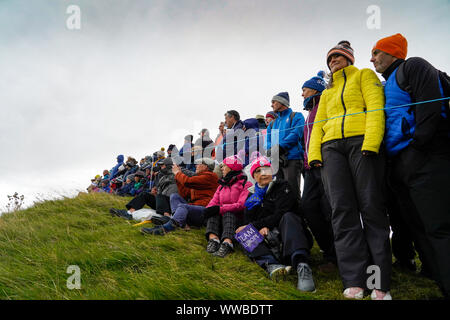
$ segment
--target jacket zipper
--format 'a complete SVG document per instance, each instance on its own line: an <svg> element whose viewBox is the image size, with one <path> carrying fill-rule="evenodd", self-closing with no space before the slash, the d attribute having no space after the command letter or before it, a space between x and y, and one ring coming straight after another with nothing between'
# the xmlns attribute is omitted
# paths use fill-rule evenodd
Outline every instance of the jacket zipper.
<svg viewBox="0 0 450 320"><path fill-rule="evenodd" d="M344 139L345 138L344 133L344 125L346 113L346 109L344 101L344 97L343 96L345 88L346 82L346 77L345 70L343 70L344 82L344 83L341 95L341 101L344 109L344 113L343 117L341 130L342 132L342 139Z"/></svg>

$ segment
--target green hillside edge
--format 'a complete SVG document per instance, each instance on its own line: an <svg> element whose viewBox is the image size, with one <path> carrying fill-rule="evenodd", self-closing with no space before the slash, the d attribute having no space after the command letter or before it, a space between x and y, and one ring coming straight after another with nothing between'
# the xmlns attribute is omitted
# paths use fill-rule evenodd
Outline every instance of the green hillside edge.
<svg viewBox="0 0 450 320"><path fill-rule="evenodd" d="M81 194L77 197L39 203L25 210L3 214L0 218L0 299L197 299L305 299L342 299L342 286L338 273L326 274L319 272L317 267L322 261L317 245L313 247L311 264L317 289L317 293L301 293L296 289L297 275L290 275L285 281L275 282L267 278L264 271L249 259L239 250L223 259L208 254L205 250L206 242L203 229L180 230L164 236L143 236L133 222L111 216L107 210L111 207L123 208L129 199L105 194ZM441 293L433 282L417 275L394 270L391 293L394 299L441 299ZM78 265L81 271L81 289L67 289L67 280L71 275L66 272L69 265Z"/></svg>

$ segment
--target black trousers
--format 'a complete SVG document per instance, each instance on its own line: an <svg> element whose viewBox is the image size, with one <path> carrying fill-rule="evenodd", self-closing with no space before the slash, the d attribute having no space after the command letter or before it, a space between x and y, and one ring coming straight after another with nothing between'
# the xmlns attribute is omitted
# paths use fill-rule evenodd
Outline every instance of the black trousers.
<svg viewBox="0 0 450 320"><path fill-rule="evenodd" d="M428 238L431 249L425 249L431 251L434 256L435 274L438 284L446 297L450 296L450 154L443 154L423 153L408 147L401 152L393 161L394 173L397 179L407 190L416 210L414 219L419 219L422 223L427 238Z"/></svg>
<svg viewBox="0 0 450 320"><path fill-rule="evenodd" d="M303 160L297 160L287 160L287 165L284 167L280 167L278 172L277 177L288 181L296 197L299 210L301 207L301 188L300 190L301 183Z"/></svg>
<svg viewBox="0 0 450 320"><path fill-rule="evenodd" d="M303 195L302 198L302 213L310 229L320 248L323 252L324 258L329 262L337 263L336 258L336 254L334 244L334 237L331 222L331 215L332 211L328 200L326 197L322 182L320 169L316 168L312 168L305 171Z"/></svg>
<svg viewBox="0 0 450 320"><path fill-rule="evenodd" d="M407 262L415 258L416 253L415 248L413 242L413 238L407 224L404 220L404 215L402 212L403 208L398 201L397 196L391 188L387 187L386 191L387 191L386 197L387 201L387 210L389 217L390 224L392 232L392 236L391 241L393 254L397 261L403 262Z"/></svg>
<svg viewBox="0 0 450 320"><path fill-rule="evenodd" d="M394 170L394 162L388 161L387 179L389 196L388 197L388 212L393 233L392 240L392 245L394 256L399 260L406 259L410 259L416 255L411 251L416 249L422 264L422 271L430 275L433 279L437 280L436 258L430 242L426 234L423 223L410 195L408 188L402 181L403 170Z"/></svg>
<svg viewBox="0 0 450 320"><path fill-rule="evenodd" d="M345 288L354 287L361 287L365 289L367 277L372 274L367 268L371 265L379 266L380 274L380 290L388 291L390 287L392 260L389 236L390 232L383 190L384 185L385 161L382 147L379 155L363 156L361 150L364 136L357 136L338 140L335 140L322 144L322 156L323 160L322 177L324 188L332 208L332 223L339 271Z"/></svg>
<svg viewBox="0 0 450 320"><path fill-rule="evenodd" d="M142 209L146 205L153 209L155 209L157 213L162 214L166 212L171 213L170 206L170 198L166 196L158 194L155 196L148 192L142 192L136 197L131 200L126 206L127 210L132 208L136 210Z"/></svg>
<svg viewBox="0 0 450 320"><path fill-rule="evenodd" d="M264 242L260 243L252 252L247 254L250 258L255 260L262 268L265 260L270 263L274 263L276 262L288 265L292 265L292 255L300 252L309 255L309 251L313 244L313 239L301 217L293 212L288 212L283 215L277 228L280 234L280 239L282 247L280 261L274 258L273 253L268 245Z"/></svg>

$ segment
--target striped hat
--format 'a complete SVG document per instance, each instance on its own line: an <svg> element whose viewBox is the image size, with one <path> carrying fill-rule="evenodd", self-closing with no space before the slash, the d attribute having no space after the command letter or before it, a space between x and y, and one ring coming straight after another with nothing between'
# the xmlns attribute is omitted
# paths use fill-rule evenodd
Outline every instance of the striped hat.
<svg viewBox="0 0 450 320"><path fill-rule="evenodd" d="M336 46L329 50L327 54L327 65L329 68L329 63L331 59L331 56L336 54L341 55L348 59L352 65L353 63L354 65L354 52L352 48L351 47L350 42L344 40L339 42Z"/></svg>

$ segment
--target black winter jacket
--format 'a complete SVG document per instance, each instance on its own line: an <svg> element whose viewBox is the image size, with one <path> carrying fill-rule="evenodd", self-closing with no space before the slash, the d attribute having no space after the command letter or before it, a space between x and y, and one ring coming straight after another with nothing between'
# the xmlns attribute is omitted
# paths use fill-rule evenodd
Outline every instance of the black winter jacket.
<svg viewBox="0 0 450 320"><path fill-rule="evenodd" d="M288 212L297 212L297 203L296 198L288 182L280 179L276 179L270 183L262 204L261 206L257 206L250 210L245 209L244 214L244 224L248 224L251 223L258 231L264 227L271 229L278 226L283 215ZM249 197L254 193L254 186L249 189Z"/></svg>

